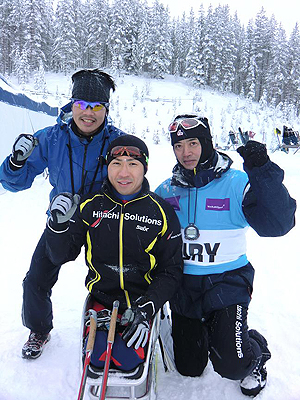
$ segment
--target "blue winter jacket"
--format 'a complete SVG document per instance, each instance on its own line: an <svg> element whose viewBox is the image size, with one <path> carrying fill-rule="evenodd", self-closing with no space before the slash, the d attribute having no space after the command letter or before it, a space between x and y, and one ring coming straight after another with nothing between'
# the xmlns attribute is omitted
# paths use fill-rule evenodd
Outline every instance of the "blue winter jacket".
<svg viewBox="0 0 300 400"><path fill-rule="evenodd" d="M180 221L182 230L183 240L184 275L182 284L171 301L171 309L177 313L192 318L207 318L212 311L224 308L233 304L240 304L245 306L249 304L253 286L254 270L251 264L247 261L245 231L249 225L261 236L275 237L286 234L295 224L296 201L291 198L283 183L284 172L279 166L269 160L265 165L248 170L244 165L245 173L230 168L230 158L222 153L217 153L218 159L216 166L217 176L204 186L196 187L185 179L177 165L173 171L173 178L165 181L156 189L156 193L162 197L173 206ZM184 229L192 222L199 228L200 237L192 241L184 237Z"/></svg>
<svg viewBox="0 0 300 400"><path fill-rule="evenodd" d="M202 187L184 187L178 179L179 185L173 185L171 179L166 180L156 189L156 193L173 205L181 224L183 239L183 253L185 261L184 274L203 275L221 273L243 267L248 263L246 252L246 232L248 225L252 226L259 235L272 237L284 235L294 226L295 220L296 201L289 196L288 192L282 183L284 174L276 164L269 161L264 166L243 172L228 168L229 160L227 156L218 152L218 162L219 176ZM193 240L185 239L184 230L190 224L195 224L199 230L199 238ZM177 172L177 178L181 174ZM185 180L183 175L181 181Z"/></svg>
<svg viewBox="0 0 300 400"><path fill-rule="evenodd" d="M57 124L37 131L34 135L38 140L39 144L27 160L24 166L16 171L12 170L9 165L9 156L5 159L0 168L0 181L4 188L13 192L24 190L30 188L36 176L40 174L48 167L49 178L50 184L54 187L50 193L50 200L57 194L63 192L73 192L83 194L93 191L98 191L107 175L107 167L103 164L101 156L105 154L110 142L120 135L125 133L110 124L106 117L103 130L91 138L81 138L74 133L71 128L72 115L71 106L71 102L63 107L57 120Z"/></svg>

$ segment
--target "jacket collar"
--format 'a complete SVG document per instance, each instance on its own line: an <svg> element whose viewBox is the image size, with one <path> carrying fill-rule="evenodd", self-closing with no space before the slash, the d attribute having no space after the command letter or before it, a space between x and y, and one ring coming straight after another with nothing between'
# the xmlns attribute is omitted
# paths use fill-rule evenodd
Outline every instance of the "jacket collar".
<svg viewBox="0 0 300 400"><path fill-rule="evenodd" d="M209 160L205 161L204 163L198 164L195 170L187 170L179 163L176 164L173 169L173 175L171 179L171 185L182 187L195 187L199 188L204 186L215 179L221 177L229 169L233 162L229 156L224 153L219 152L215 150Z"/></svg>

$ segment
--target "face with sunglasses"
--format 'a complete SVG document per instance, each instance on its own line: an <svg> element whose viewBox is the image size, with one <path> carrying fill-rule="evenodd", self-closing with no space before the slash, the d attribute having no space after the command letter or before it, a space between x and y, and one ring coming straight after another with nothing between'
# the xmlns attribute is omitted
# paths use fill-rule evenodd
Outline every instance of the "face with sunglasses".
<svg viewBox="0 0 300 400"><path fill-rule="evenodd" d="M95 102L87 102L83 100L77 99L72 99L72 109L73 119L80 133L86 136L91 136L96 133L99 128L103 122L107 113L109 103Z"/></svg>
<svg viewBox="0 0 300 400"><path fill-rule="evenodd" d="M139 192L143 183L145 171L142 159L146 157L141 151L140 149L134 146L117 146L113 147L107 157L108 165L108 178L112 185L116 190L119 193L123 195L131 195Z"/></svg>

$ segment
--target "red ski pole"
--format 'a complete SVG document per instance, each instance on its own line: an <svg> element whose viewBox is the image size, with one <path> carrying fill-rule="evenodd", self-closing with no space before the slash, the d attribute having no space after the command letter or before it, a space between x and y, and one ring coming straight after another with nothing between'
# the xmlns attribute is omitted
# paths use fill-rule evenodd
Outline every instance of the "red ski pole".
<svg viewBox="0 0 300 400"><path fill-rule="evenodd" d="M89 310L90 320L90 327L88 341L87 340L85 359L83 369L81 381L79 390L78 399L76 400L82 400L83 398L85 388L86 384L88 365L90 364L92 352L93 352L94 344L96 335L97 325L97 314L95 310L91 309Z"/></svg>
<svg viewBox="0 0 300 400"><path fill-rule="evenodd" d="M109 368L111 357L111 353L115 335L117 316L118 312L119 302L118 300L115 300L113 304L113 308L111 317L110 324L107 341L107 348L104 367L103 376L99 400L104 400L105 398L107 383Z"/></svg>

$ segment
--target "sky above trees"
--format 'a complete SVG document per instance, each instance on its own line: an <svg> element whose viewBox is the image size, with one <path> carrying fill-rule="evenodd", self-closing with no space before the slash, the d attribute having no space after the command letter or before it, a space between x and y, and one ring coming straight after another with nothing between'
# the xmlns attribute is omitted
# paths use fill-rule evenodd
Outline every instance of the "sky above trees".
<svg viewBox="0 0 300 400"><path fill-rule="evenodd" d="M207 10L210 4L215 8L219 5L224 5L228 4L233 15L236 10L241 23L247 25L250 19L254 18L260 12L262 6L270 19L273 13L278 23L282 23L283 28L286 30L287 34L290 34L295 26L296 22L300 23L300 3L298 3L293 0L280 1L268 0L214 0L202 0L201 2ZM187 0L183 1L179 0L162 0L163 5L168 6L172 16L180 15L184 12L189 12L192 7L196 12L199 5L199 3L194 0ZM149 4L154 1L149 0Z"/></svg>

